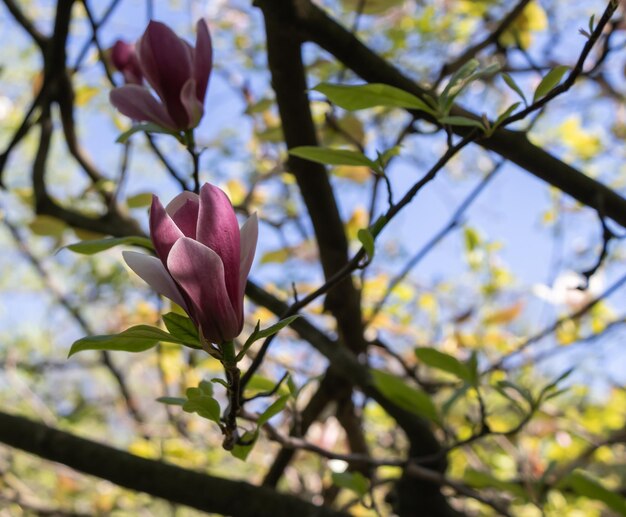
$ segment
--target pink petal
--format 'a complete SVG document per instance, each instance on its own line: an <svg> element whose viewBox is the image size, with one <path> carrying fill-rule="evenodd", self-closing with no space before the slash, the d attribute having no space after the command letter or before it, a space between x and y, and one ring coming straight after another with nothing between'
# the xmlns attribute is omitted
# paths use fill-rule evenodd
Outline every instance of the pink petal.
<svg viewBox="0 0 626 517"><path fill-rule="evenodd" d="M233 307L238 307L241 302L239 293L240 235L239 227L234 210L226 194L221 189L207 183L200 190L200 206L197 231L197 240L215 252L222 260L224 267L226 288Z"/></svg>
<svg viewBox="0 0 626 517"><path fill-rule="evenodd" d="M186 237L196 238L197 221L199 210L199 196L192 192L185 191L177 196L165 207L165 211L179 228Z"/></svg>
<svg viewBox="0 0 626 517"><path fill-rule="evenodd" d="M186 311L188 311L187 305L178 287L159 259L145 254L125 250L122 254L127 265L139 276L158 293L168 298L180 306Z"/></svg>
<svg viewBox="0 0 626 517"><path fill-rule="evenodd" d="M253 261L256 249L258 238L258 221L257 214L253 213L247 220L241 228L240 232L241 236L240 272L239 281L239 286L242 297L245 290L246 283Z"/></svg>
<svg viewBox="0 0 626 517"><path fill-rule="evenodd" d="M143 78L138 59L134 49L134 45L118 39L111 49L111 61L116 69L123 73L126 82L133 84L142 84Z"/></svg>
<svg viewBox="0 0 626 517"><path fill-rule="evenodd" d="M200 324L204 336L214 343L220 343L234 339L240 333L241 328L231 304L226 290L223 263L219 256L212 250L191 238L183 237L174 244L167 259L167 267L170 273L184 291L193 305L196 319Z"/></svg>
<svg viewBox="0 0 626 517"><path fill-rule="evenodd" d="M186 111L188 123L185 129L189 129L197 127L204 113L204 106L198 99L196 96L196 85L195 80L191 79L184 84L180 96L180 100Z"/></svg>
<svg viewBox="0 0 626 517"><path fill-rule="evenodd" d="M110 93L110 101L121 113L135 120L139 121L152 122L162 127L170 129L177 129L176 125L172 120L163 107L150 93L147 88L134 84L129 84L118 88L113 89Z"/></svg>
<svg viewBox="0 0 626 517"><path fill-rule="evenodd" d="M206 20L200 19L197 24L197 31L194 60L194 77L196 81L196 98L203 104L205 99L209 78L213 63L213 58L212 43L208 27Z"/></svg>
<svg viewBox="0 0 626 517"><path fill-rule="evenodd" d="M189 191L184 191L172 199L165 208L168 215L173 216L187 201L191 201L199 206L199 196L193 192Z"/></svg>
<svg viewBox="0 0 626 517"><path fill-rule="evenodd" d="M149 219L150 235L158 256L164 264L166 264L168 255L172 247L176 241L184 237L184 233L181 230L167 213L163 207L158 197L153 196Z"/></svg>
<svg viewBox="0 0 626 517"><path fill-rule="evenodd" d="M180 99L181 90L186 81L192 77L192 54L187 43L179 38L171 29L161 22L151 21L137 45L137 50L143 73L150 84L155 90L165 105L168 113L179 129L186 129L188 125L187 115Z"/></svg>

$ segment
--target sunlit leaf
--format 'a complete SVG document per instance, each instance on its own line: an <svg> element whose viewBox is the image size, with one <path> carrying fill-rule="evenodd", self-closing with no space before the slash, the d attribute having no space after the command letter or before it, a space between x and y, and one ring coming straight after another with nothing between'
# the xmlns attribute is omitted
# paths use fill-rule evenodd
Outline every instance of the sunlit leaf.
<svg viewBox="0 0 626 517"><path fill-rule="evenodd" d="M186 344L182 340L158 328L145 325L140 325L130 328L118 334L90 336L77 340L71 347L68 357L73 355L78 352L88 350L104 350L134 352L141 352L153 347L159 342L167 342L181 344Z"/></svg>
<svg viewBox="0 0 626 517"><path fill-rule="evenodd" d="M332 149L313 146L301 146L289 149L289 154L294 156L318 163L326 165L361 166L366 166L372 169L377 169L377 164L358 151L354 151L343 149Z"/></svg>
<svg viewBox="0 0 626 517"><path fill-rule="evenodd" d="M263 339L275 334L290 324L300 316L298 315L292 315L264 329L260 329L260 322L258 322L253 332L246 341L243 346L237 357L238 362L242 358L253 343L260 339Z"/></svg>
<svg viewBox="0 0 626 517"><path fill-rule="evenodd" d="M245 461L252 450L255 444L258 437L258 429L253 431L246 431L240 438L238 443L234 447L231 451L231 454L238 459Z"/></svg>
<svg viewBox="0 0 626 517"><path fill-rule="evenodd" d="M556 67L546 74L537 87L533 97L533 102L534 102L548 94L552 89L558 85L565 74L569 70L568 66L561 65Z"/></svg>
<svg viewBox="0 0 626 517"><path fill-rule="evenodd" d="M580 471L575 471L568 476L561 484L562 487L569 487L581 496L600 501L619 514L626 517L626 498L615 492L606 488L599 483Z"/></svg>
<svg viewBox="0 0 626 517"><path fill-rule="evenodd" d="M154 250L151 240L147 238L138 236L127 236L129 237L111 238L83 241L66 246L66 248L76 253L88 255L92 255L119 245L136 246L150 250Z"/></svg>
<svg viewBox="0 0 626 517"><path fill-rule="evenodd" d="M369 486L369 481L359 472L351 472L348 471L344 472L332 472L332 483L339 487L353 491L360 497L364 496L368 492Z"/></svg>
<svg viewBox="0 0 626 517"><path fill-rule="evenodd" d="M155 133L159 134L159 133L172 135L178 137L179 135L177 132L164 128L153 123L146 122L134 125L129 129L118 136L115 142L125 144L130 137L134 134L138 132Z"/></svg>
<svg viewBox="0 0 626 517"><path fill-rule="evenodd" d="M427 348L416 348L414 352L419 361L431 367L442 370L455 376L462 380L474 384L476 379L471 374L467 366L451 355L444 353L432 348Z"/></svg>
<svg viewBox="0 0 626 517"><path fill-rule="evenodd" d="M374 256L375 250L375 245L374 238L368 228L358 229L357 236L358 240L360 241L368 256L371 260Z"/></svg>
<svg viewBox="0 0 626 517"><path fill-rule="evenodd" d="M162 317L164 324L171 335L179 339L189 346L201 347L197 328L191 319L186 316L172 312L166 314Z"/></svg>
<svg viewBox="0 0 626 517"><path fill-rule="evenodd" d="M126 203L129 208L133 209L146 207L150 205L152 201L153 195L152 193L145 192L143 193L139 193L129 197L126 199Z"/></svg>
<svg viewBox="0 0 626 517"><path fill-rule="evenodd" d="M321 83L312 89L324 94L332 102L338 106L350 111L379 107L393 107L420 110L435 116L435 110L424 101L414 95L395 87L384 84L343 85L326 83Z"/></svg>
<svg viewBox="0 0 626 517"><path fill-rule="evenodd" d="M519 86L509 74L503 72L502 77L505 82L512 90L518 94L526 106L528 104L525 96L522 90Z"/></svg>
<svg viewBox="0 0 626 517"><path fill-rule="evenodd" d="M402 408L419 416L427 418L434 421L438 421L438 417L437 410L429 396L424 392L408 385L404 380L394 375L384 372L380 370L372 369L371 372L375 387L387 398Z"/></svg>
<svg viewBox="0 0 626 517"><path fill-rule="evenodd" d="M280 397L269 406L258 418L257 423L260 426L264 425L267 422L274 416L278 414L283 411L291 395L287 394Z"/></svg>

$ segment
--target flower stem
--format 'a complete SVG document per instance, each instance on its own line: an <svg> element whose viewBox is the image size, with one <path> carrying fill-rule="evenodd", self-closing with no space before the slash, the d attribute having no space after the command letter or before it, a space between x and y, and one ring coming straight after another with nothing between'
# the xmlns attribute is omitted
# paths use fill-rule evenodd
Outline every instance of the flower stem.
<svg viewBox="0 0 626 517"><path fill-rule="evenodd" d="M223 446L224 450L232 450L238 440L237 423L236 419L240 406L240 371L237 365L234 343L232 341L221 344L222 354L222 363L225 371L227 384L227 393L229 404L225 412L224 419L225 425L223 431L224 435Z"/></svg>
<svg viewBox="0 0 626 517"><path fill-rule="evenodd" d="M192 129L185 132L186 140L187 144L187 148L192 158L193 164L193 170L194 192L198 195L200 190L199 167L199 163L200 153L197 152L195 144L194 134Z"/></svg>

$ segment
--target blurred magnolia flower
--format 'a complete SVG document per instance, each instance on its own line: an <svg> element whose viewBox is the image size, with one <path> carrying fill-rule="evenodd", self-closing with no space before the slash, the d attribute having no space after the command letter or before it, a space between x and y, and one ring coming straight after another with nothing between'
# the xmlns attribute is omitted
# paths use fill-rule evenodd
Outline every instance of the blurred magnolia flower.
<svg viewBox="0 0 626 517"><path fill-rule="evenodd" d="M201 188L199 196L190 192L181 193L164 208L158 198L154 195L150 213L150 233L158 258L144 254L127 251L122 254L129 267L159 293L172 300L183 308L198 327L202 338L217 344L232 341L243 329L243 306L244 290L255 252L258 236L258 223L256 214L252 215L240 229L232 206L224 191L208 183Z"/></svg>
<svg viewBox="0 0 626 517"><path fill-rule="evenodd" d="M143 82L143 76L135 48L134 44L129 43L119 39L110 50L110 56L113 66L122 73L127 84L134 84L141 85Z"/></svg>
<svg viewBox="0 0 626 517"><path fill-rule="evenodd" d="M151 21L146 30L135 46L134 52L127 47L119 47L118 54L119 58L128 57L127 70L133 58L127 56L129 51L135 55L139 64L140 71L160 99L155 98L147 87L140 84L128 84L112 90L110 94L110 101L121 113L135 120L154 123L164 128L176 131L182 131L194 128L198 125L204 113L204 101L212 65L212 44L207 24L203 19L197 22L197 34L195 47L178 37L171 29L161 22Z"/></svg>
<svg viewBox="0 0 626 517"><path fill-rule="evenodd" d="M535 284L532 289L534 295L554 305L567 306L572 312L580 309L599 295L600 295L604 288L604 276L602 272L598 272L591 277L588 284L585 289L581 289L586 286L586 280L584 276L574 271L566 271L558 275L551 288L544 284Z"/></svg>

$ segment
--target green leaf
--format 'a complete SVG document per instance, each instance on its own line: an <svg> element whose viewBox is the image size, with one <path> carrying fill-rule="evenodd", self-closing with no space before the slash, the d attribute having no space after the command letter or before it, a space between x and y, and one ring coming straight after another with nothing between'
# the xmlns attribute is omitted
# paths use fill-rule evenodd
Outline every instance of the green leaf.
<svg viewBox="0 0 626 517"><path fill-rule="evenodd" d="M144 193L139 193L129 197L126 199L126 203L129 208L133 209L138 208L142 208L150 206L153 198L153 194L148 192L142 192Z"/></svg>
<svg viewBox="0 0 626 517"><path fill-rule="evenodd" d="M436 368L451 374L471 384L475 384L475 379L471 374L467 366L451 355L444 353L432 348L416 348L414 352L418 359L425 364L431 367Z"/></svg>
<svg viewBox="0 0 626 517"><path fill-rule="evenodd" d="M338 106L347 110L352 111L377 107L392 107L421 110L434 116L436 111L424 101L414 95L395 87L379 83L356 85L345 85L322 83L312 89L323 94L332 102Z"/></svg>
<svg viewBox="0 0 626 517"><path fill-rule="evenodd" d="M335 485L342 488L348 489L354 492L359 496L362 497L368 492L369 486L369 481L359 472L347 472L340 472L342 473L332 472L332 480Z"/></svg>
<svg viewBox="0 0 626 517"><path fill-rule="evenodd" d="M282 329L290 324L300 316L298 315L293 315L281 320L267 328L260 331L260 322L257 322L255 329L248 339L246 341L236 358L237 362L242 359L247 351L255 341L265 338L277 333Z"/></svg>
<svg viewBox="0 0 626 517"><path fill-rule="evenodd" d="M245 389L246 391L245 396L248 397L258 393L266 392L270 391L275 388L277 381L255 374L251 378L246 385ZM283 384L279 388L277 393L280 395L284 395L288 393L289 388Z"/></svg>
<svg viewBox="0 0 626 517"><path fill-rule="evenodd" d="M424 417L436 422L439 420L436 408L430 398L425 392L409 386L401 379L393 375L380 370L372 369L371 372L375 387L387 398L402 408L419 416Z"/></svg>
<svg viewBox="0 0 626 517"><path fill-rule="evenodd" d="M561 65L556 67L546 74L537 87L534 94L533 98L533 102L534 102L548 94L551 90L559 84L565 73L569 70L568 66Z"/></svg>
<svg viewBox="0 0 626 517"><path fill-rule="evenodd" d="M528 103L523 92L519 86L509 74L503 72L502 77L505 82L512 90L518 94L527 107Z"/></svg>
<svg viewBox="0 0 626 517"><path fill-rule="evenodd" d="M154 133L169 134L176 137L180 140L180 136L177 132L164 128L153 123L141 123L134 125L128 130L119 135L115 142L125 144L133 134L139 132Z"/></svg>
<svg viewBox="0 0 626 517"><path fill-rule="evenodd" d="M600 501L619 514L626 517L626 499L617 493L609 490L591 478L579 471L575 471L565 478L560 485L562 487L568 487L581 496Z"/></svg>
<svg viewBox="0 0 626 517"><path fill-rule="evenodd" d="M280 397L269 406L259 417L257 422L258 426L261 426L268 422L271 418L281 412L285 407L291 395L287 394Z"/></svg>
<svg viewBox="0 0 626 517"><path fill-rule="evenodd" d="M453 99L457 96L466 84L464 80L470 77L480 65L479 61L475 59L471 59L452 75L446 86L442 92L440 99L440 103L443 105L449 105Z"/></svg>
<svg viewBox="0 0 626 517"><path fill-rule="evenodd" d="M69 357L81 351L90 350L105 350L135 352L141 352L152 348L160 341L181 344L185 344L183 341L158 328L145 325L139 325L130 328L118 334L112 335L106 335L90 336L80 339L73 343L68 356Z"/></svg>
<svg viewBox="0 0 626 517"><path fill-rule="evenodd" d="M459 126L474 127L478 128L484 131L485 129L483 123L478 120L473 119L465 117L457 116L447 116L438 119L438 122L445 125Z"/></svg>
<svg viewBox="0 0 626 517"><path fill-rule="evenodd" d="M287 378L287 382L286 383L289 390L290 395L295 398L297 396L298 392L298 388L293 379L291 375L290 374Z"/></svg>
<svg viewBox="0 0 626 517"><path fill-rule="evenodd" d="M45 215L38 215L28 224L29 228L35 235L42 236L48 236L60 239L67 228L68 228L67 223L55 217L43 214Z"/></svg>
<svg viewBox="0 0 626 517"><path fill-rule="evenodd" d="M519 485L514 482L505 481L497 478L488 473L471 469L467 469L463 476L463 481L474 488L495 488L501 491L508 492L524 500L528 500L528 494L523 486Z"/></svg>
<svg viewBox="0 0 626 517"><path fill-rule="evenodd" d="M186 395L187 399L183 405L183 411L191 413L196 413L202 417L220 424L220 410L219 403L212 397L213 391L213 387L211 383L203 380L198 387L191 387L186 390Z"/></svg>
<svg viewBox="0 0 626 517"><path fill-rule="evenodd" d="M185 398L177 397L172 397L167 396L163 397L160 397L156 399L157 401L167 405L171 405L182 406L185 404L186 400Z"/></svg>
<svg viewBox="0 0 626 517"><path fill-rule="evenodd" d="M497 119L494 123L489 133L493 133L502 123L507 118L512 114L512 112L516 110L520 103L516 102L508 107L504 112L499 115Z"/></svg>
<svg viewBox="0 0 626 517"><path fill-rule="evenodd" d="M162 318L167 329L171 335L179 339L187 345L194 348L201 349L198 331L194 323L190 318L174 312L164 314Z"/></svg>
<svg viewBox="0 0 626 517"><path fill-rule="evenodd" d="M374 238L370 232L369 228L358 229L357 235L358 239L362 244L370 260L374 257L375 249L375 245Z"/></svg>
<svg viewBox="0 0 626 517"><path fill-rule="evenodd" d="M258 437L258 429L252 431L247 431L240 437L239 442L245 443L245 445L242 445L238 442L231 451L232 456L245 462L247 458L255 444Z"/></svg>
<svg viewBox="0 0 626 517"><path fill-rule="evenodd" d="M87 255L92 255L119 245L138 246L150 250L154 250L151 240L145 237L135 236L127 236L129 237L109 238L83 241L66 246L66 248L76 253Z"/></svg>
<svg viewBox="0 0 626 517"><path fill-rule="evenodd" d="M190 413L195 413L204 418L212 421L220 425L220 410L219 403L214 398L207 396L203 396L191 400L187 400L182 406L184 411Z"/></svg>
<svg viewBox="0 0 626 517"><path fill-rule="evenodd" d="M467 252L471 252L481 245L481 240L480 236L476 230L470 227L466 226L464 229L464 235L465 247Z"/></svg>
<svg viewBox="0 0 626 517"><path fill-rule="evenodd" d="M300 146L289 150L290 155L326 165L363 166L368 167L377 171L377 164L368 158L360 152L342 149L335 149L323 148L315 146Z"/></svg>
<svg viewBox="0 0 626 517"><path fill-rule="evenodd" d="M531 392L527 389L521 386L519 386L507 380L498 381L494 388L498 389L498 392L502 395L518 405L521 408L517 402L517 400L507 393L506 388L508 388L519 394L529 405L532 409L535 405L535 401L533 397Z"/></svg>

